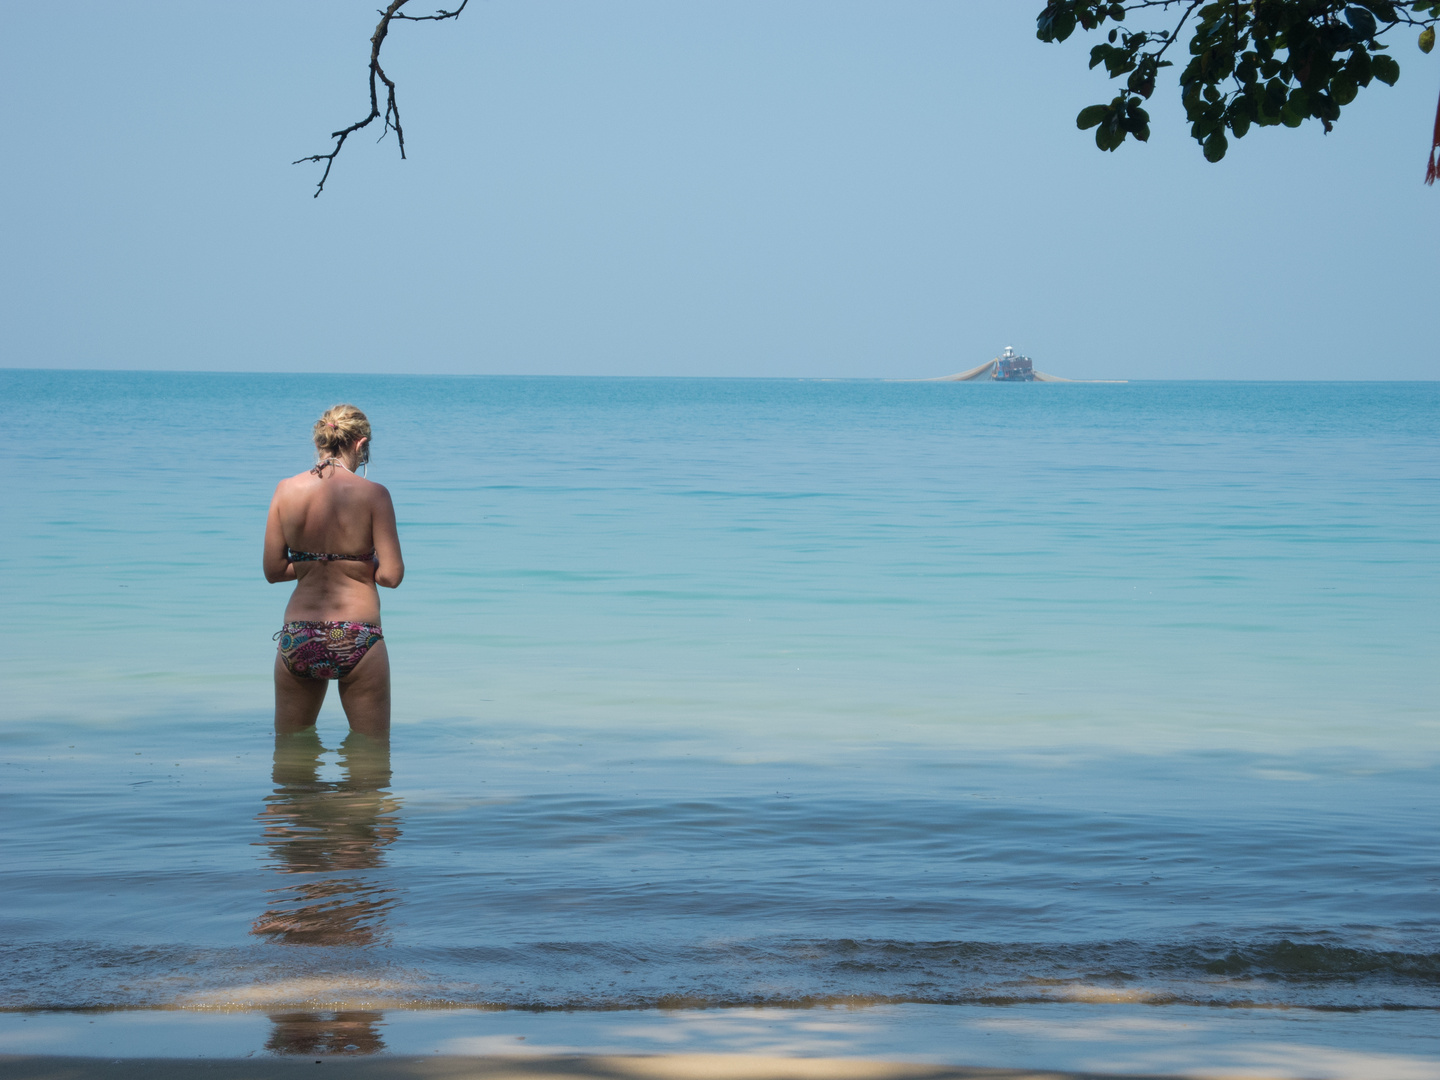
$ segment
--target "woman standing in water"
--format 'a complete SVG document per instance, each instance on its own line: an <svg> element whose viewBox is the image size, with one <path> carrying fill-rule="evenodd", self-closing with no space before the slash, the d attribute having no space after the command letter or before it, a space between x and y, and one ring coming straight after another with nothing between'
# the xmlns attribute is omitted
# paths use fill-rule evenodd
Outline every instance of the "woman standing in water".
<svg viewBox="0 0 1440 1080"><path fill-rule="evenodd" d="M338 680L341 702L353 731L379 738L388 736L391 710L388 656L381 629L378 587L398 588L404 573L393 505L387 489L355 474L356 469L368 463L371 431L367 417L357 408L343 403L327 410L313 428L318 463L308 471L279 482L270 506L264 543L263 568L267 582L296 581L287 609L274 670L277 733L297 732L314 725L331 679Z"/></svg>

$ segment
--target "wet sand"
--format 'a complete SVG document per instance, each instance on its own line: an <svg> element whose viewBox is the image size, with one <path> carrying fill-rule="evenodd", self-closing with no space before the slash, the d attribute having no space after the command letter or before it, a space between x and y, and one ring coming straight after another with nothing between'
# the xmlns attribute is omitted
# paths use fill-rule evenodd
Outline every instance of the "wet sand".
<svg viewBox="0 0 1440 1080"><path fill-rule="evenodd" d="M461 1056L338 1058L270 1058L259 1060L151 1059L105 1059L51 1056L0 1056L0 1080L187 1080L198 1076L213 1080L288 1080L300 1073L313 1076L318 1065L329 1076L337 1072L352 1080L1033 1080L1101 1078L1108 1074L940 1066L835 1058L786 1058L746 1055L687 1054L681 1055L632 1056L466 1057Z"/></svg>
<svg viewBox="0 0 1440 1080"><path fill-rule="evenodd" d="M0 1012L0 1080L207 1076L283 1080L294 1068L347 1070L356 1076L490 1078L590 1077L596 1080L661 1080L691 1076L727 1080L804 1080L830 1076L838 1080L1101 1076L1298 1080L1440 1080L1440 1034L1430 1010L1354 1012L1053 1003L999 1008L906 1005L856 1009L531 1012L474 1010L314 1010L265 1013L248 1010L77 1010L65 1012Z"/></svg>

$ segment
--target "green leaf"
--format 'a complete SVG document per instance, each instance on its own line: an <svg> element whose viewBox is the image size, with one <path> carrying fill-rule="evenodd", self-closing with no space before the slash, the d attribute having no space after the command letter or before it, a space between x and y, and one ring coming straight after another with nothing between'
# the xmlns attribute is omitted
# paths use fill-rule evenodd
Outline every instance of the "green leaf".
<svg viewBox="0 0 1440 1080"><path fill-rule="evenodd" d="M1284 107L1287 96L1287 89L1284 83L1277 79L1272 79L1265 85L1265 103L1268 110L1276 114Z"/></svg>
<svg viewBox="0 0 1440 1080"><path fill-rule="evenodd" d="M1330 93L1337 106L1344 106L1350 104L1357 96L1359 87L1354 77L1347 72L1341 71L1332 77L1329 85Z"/></svg>
<svg viewBox="0 0 1440 1080"><path fill-rule="evenodd" d="M1344 17L1353 29L1357 40L1368 40L1374 38L1377 31L1376 19L1370 12L1360 7L1353 6L1347 8L1344 13Z"/></svg>
<svg viewBox="0 0 1440 1080"><path fill-rule="evenodd" d="M1323 92L1312 95L1309 108L1310 114L1323 121L1333 122L1340 117L1341 108L1329 94Z"/></svg>
<svg viewBox="0 0 1440 1080"><path fill-rule="evenodd" d="M1309 115L1309 96L1303 89L1297 88L1290 92L1288 97L1284 102L1279 113L1281 121L1286 127L1298 128Z"/></svg>
<svg viewBox="0 0 1440 1080"><path fill-rule="evenodd" d="M1095 140L1098 148L1107 151L1114 151L1123 142L1126 136L1126 132L1120 122L1120 118L1113 110L1096 129Z"/></svg>
<svg viewBox="0 0 1440 1080"><path fill-rule="evenodd" d="M1228 141L1222 131L1216 131L1203 142L1203 150L1204 156L1208 162L1215 163L1221 160L1225 155L1228 149Z"/></svg>
<svg viewBox="0 0 1440 1080"><path fill-rule="evenodd" d="M1420 34L1418 40L1418 45L1422 52L1427 54L1431 52L1434 46L1436 36L1434 27L1426 27Z"/></svg>
<svg viewBox="0 0 1440 1080"><path fill-rule="evenodd" d="M1374 76L1371 55L1362 48L1357 48L1352 51L1350 58L1345 65L1345 69L1353 76L1360 86L1368 86Z"/></svg>
<svg viewBox="0 0 1440 1080"><path fill-rule="evenodd" d="M1144 142L1149 140L1149 117L1147 112L1139 106L1138 99L1133 99L1127 107L1123 125L1126 131L1138 140Z"/></svg>
<svg viewBox="0 0 1440 1080"><path fill-rule="evenodd" d="M1153 73L1148 73L1141 68L1131 73L1127 83L1127 89L1145 98L1150 97L1154 90L1155 84Z"/></svg>
<svg viewBox="0 0 1440 1080"><path fill-rule="evenodd" d="M1232 102L1228 111L1228 122L1233 132L1237 138L1243 138L1248 131L1252 123L1258 119L1256 104L1253 98L1246 96L1237 96Z"/></svg>
<svg viewBox="0 0 1440 1080"><path fill-rule="evenodd" d="M1110 106L1102 104L1095 104L1082 109L1077 116L1076 125L1081 130L1087 130L1103 122L1110 113Z"/></svg>
<svg viewBox="0 0 1440 1080"><path fill-rule="evenodd" d="M1046 7L1037 18L1037 36L1040 40L1049 42L1054 41L1064 42L1073 32L1077 23L1074 14L1066 8L1055 10L1055 4Z"/></svg>
<svg viewBox="0 0 1440 1080"><path fill-rule="evenodd" d="M1386 84L1393 86L1400 76L1400 66L1392 57L1385 55L1373 55L1371 61L1373 76Z"/></svg>

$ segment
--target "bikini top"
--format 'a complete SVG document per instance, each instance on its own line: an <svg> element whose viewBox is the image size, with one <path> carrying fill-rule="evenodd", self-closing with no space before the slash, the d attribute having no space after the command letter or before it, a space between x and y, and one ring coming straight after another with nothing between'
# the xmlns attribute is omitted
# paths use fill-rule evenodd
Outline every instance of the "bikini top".
<svg viewBox="0 0 1440 1080"><path fill-rule="evenodd" d="M372 548L370 552L363 554L338 554L319 552L310 552L298 551L287 546L287 556L290 562L323 562L344 561L371 562L375 561L375 552Z"/></svg>
<svg viewBox="0 0 1440 1080"><path fill-rule="evenodd" d="M343 561L376 562L374 549L364 554L338 554L319 552L308 552L298 551L287 546L287 556L290 562L326 562ZM317 476L323 478L323 470L327 467L338 468L350 471L339 459L331 457L319 463L309 471Z"/></svg>

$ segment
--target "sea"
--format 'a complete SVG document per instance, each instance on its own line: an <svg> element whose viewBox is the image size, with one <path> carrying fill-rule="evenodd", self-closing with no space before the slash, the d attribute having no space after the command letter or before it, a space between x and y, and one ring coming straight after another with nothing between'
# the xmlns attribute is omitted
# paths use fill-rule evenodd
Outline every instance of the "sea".
<svg viewBox="0 0 1440 1080"><path fill-rule="evenodd" d="M1399 1077L1440 1074L1440 383L1380 382L956 383L778 379L339 376L10 370L0 371L0 1053L131 1024L195 1020L253 1053L387 1053L430 1022L489 1046L696 1046L868 1052L1002 1066L1078 1030L1052 1064L1141 1068L1159 1060L1079 1054L1103 1030L1116 1046L1186 1027L1253 1031L1269 1046L1298 1024L1332 1051L1388 1053ZM261 576L262 527L275 482L311 465L310 424L342 400L364 408L375 430L369 475L393 493L407 577L382 599L396 710L389 746L350 734L333 692L312 735L272 734L273 640L290 590ZM980 1061L991 1042L945 1043L1025 1021L1035 1037ZM832 1040L889 1025L891 1043Z"/></svg>

